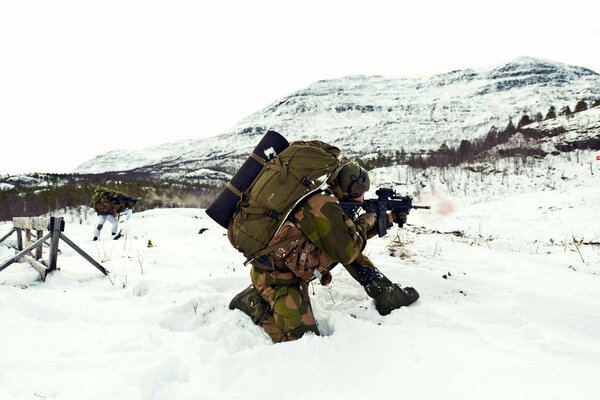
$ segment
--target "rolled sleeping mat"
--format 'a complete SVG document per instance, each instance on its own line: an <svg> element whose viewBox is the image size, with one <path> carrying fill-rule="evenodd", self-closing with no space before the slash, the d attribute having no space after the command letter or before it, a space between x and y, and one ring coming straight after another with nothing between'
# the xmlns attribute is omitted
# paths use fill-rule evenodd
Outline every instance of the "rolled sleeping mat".
<svg viewBox="0 0 600 400"><path fill-rule="evenodd" d="M289 142L281 135L274 131L268 131L263 137L252 153L222 190L210 206L206 210L206 214L223 227L227 229L231 218L235 212L237 204L240 199L241 194L253 183L263 166L253 155L259 157L265 161L268 161L276 156L282 151L289 146Z"/></svg>

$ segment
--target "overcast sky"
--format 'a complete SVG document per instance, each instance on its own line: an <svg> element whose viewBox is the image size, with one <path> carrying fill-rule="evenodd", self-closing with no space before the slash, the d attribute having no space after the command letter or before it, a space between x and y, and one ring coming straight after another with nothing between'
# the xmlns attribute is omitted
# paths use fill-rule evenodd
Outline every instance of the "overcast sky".
<svg viewBox="0 0 600 400"><path fill-rule="evenodd" d="M1 136L0 173L33 172L69 172L79 164L109 150L122 148L137 149L176 140L214 136L234 126L239 120L278 99L319 80L356 74L396 76L437 74L457 69L490 67L524 55L586 67L600 73L600 1L450 1L309 0L297 1L130 1L61 1L0 0L0 131Z"/></svg>

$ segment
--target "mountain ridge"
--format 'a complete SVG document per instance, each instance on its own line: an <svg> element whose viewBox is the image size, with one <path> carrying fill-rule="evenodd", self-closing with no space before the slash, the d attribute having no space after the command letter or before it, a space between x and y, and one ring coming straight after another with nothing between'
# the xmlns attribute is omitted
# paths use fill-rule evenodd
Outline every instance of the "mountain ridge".
<svg viewBox="0 0 600 400"><path fill-rule="evenodd" d="M307 140L318 139L337 144L348 156L361 156L387 149L404 149L408 152L425 152L436 149L442 144L455 147L463 139L471 140L483 136L493 127L502 128L512 119L516 119L525 114L546 113L549 107L574 106L578 100L592 100L600 98L600 75L590 69L529 57L521 57L490 68L457 70L427 77L391 77L358 75L319 81L271 103L245 118L229 130L208 138L171 142L137 151L129 150L115 150L99 156L77 167L75 172L86 173L138 170L169 178L182 178L199 177L201 169L233 173L265 132L270 129L280 132L290 140Z"/></svg>

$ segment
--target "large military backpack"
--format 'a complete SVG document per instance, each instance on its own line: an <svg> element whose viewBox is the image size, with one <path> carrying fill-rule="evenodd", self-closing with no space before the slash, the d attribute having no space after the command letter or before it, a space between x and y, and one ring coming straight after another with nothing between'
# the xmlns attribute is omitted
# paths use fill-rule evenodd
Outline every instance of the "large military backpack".
<svg viewBox="0 0 600 400"><path fill-rule="evenodd" d="M264 254L268 244L298 203L311 194L323 189L339 171L341 151L337 148L321 141L298 141L292 143L274 158L268 161L252 155L263 167L251 185L242 193L238 193L240 200L228 227L228 237L232 245L247 257L248 261Z"/></svg>
<svg viewBox="0 0 600 400"><path fill-rule="evenodd" d="M92 196L92 200L91 204L93 209L100 215L107 215L122 211L125 207L126 201L131 198L124 194L118 191L102 187L97 187ZM121 205L121 210L118 209Z"/></svg>

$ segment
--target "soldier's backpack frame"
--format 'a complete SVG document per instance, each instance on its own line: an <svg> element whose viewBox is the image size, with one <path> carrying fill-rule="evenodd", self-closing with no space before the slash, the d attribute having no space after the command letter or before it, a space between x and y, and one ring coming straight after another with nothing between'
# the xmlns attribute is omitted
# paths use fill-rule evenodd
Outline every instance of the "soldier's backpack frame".
<svg viewBox="0 0 600 400"><path fill-rule="evenodd" d="M213 203L207 209L207 214L222 226L228 228L228 237L233 246L245 255L247 259L246 263L272 251L267 245L281 227L297 204L311 194L323 189L336 176L340 166L341 151L336 147L320 141L297 141L290 144L277 132L269 131L264 137L240 169L228 183Z"/></svg>

